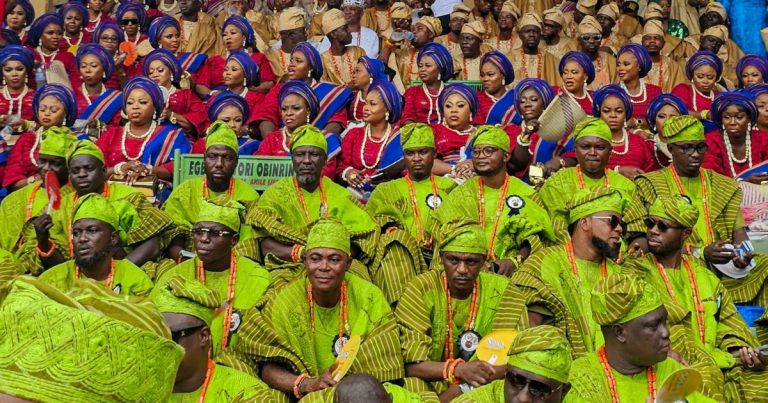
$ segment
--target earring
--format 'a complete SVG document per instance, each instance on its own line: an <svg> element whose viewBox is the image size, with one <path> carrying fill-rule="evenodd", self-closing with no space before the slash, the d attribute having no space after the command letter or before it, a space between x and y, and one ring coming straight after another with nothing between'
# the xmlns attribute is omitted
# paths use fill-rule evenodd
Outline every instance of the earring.
<svg viewBox="0 0 768 403"><path fill-rule="evenodd" d="M123 110L121 110L121 118L126 119L128 119L128 117L127 113Z"/></svg>
<svg viewBox="0 0 768 403"><path fill-rule="evenodd" d="M722 125L722 131L725 132L726 130L724 122Z"/></svg>
<svg viewBox="0 0 768 403"><path fill-rule="evenodd" d="M441 79L441 74L439 73L437 79L438 77L439 82Z"/></svg>
<svg viewBox="0 0 768 403"><path fill-rule="evenodd" d="M390 116L389 112L386 112L385 116L385 120L389 121Z"/></svg>
<svg viewBox="0 0 768 403"><path fill-rule="evenodd" d="M470 122L473 121L473 117L472 113L470 113L469 118Z"/></svg>
<svg viewBox="0 0 768 403"><path fill-rule="evenodd" d="M105 72L103 73L103 77L106 81L107 77L107 76Z"/></svg>
<svg viewBox="0 0 768 403"><path fill-rule="evenodd" d="M242 47L245 48L246 47L246 43L247 43L245 39L244 38Z"/></svg>
<svg viewBox="0 0 768 403"><path fill-rule="evenodd" d="M312 73L313 71L311 68L308 72L308 76L311 77L312 77Z"/></svg>
<svg viewBox="0 0 768 403"><path fill-rule="evenodd" d="M369 85L373 83L373 78L370 78L369 81Z"/></svg>
<svg viewBox="0 0 768 403"><path fill-rule="evenodd" d="M312 123L310 121L310 116L311 115L307 114L307 124L308 124Z"/></svg>
<svg viewBox="0 0 768 403"><path fill-rule="evenodd" d="M248 81L247 83L247 78L244 78L244 88L245 88L249 87L247 85Z"/></svg>

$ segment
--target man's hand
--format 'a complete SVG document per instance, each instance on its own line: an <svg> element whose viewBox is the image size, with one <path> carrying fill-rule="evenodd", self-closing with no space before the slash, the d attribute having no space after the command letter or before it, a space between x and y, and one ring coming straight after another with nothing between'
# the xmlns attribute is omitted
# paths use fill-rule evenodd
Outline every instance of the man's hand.
<svg viewBox="0 0 768 403"><path fill-rule="evenodd" d="M710 263L719 264L725 264L732 260L735 256L733 249L728 249L724 247L724 245L730 243L730 240L720 240L722 241L717 241L709 245L704 248L704 256L706 260Z"/></svg>
<svg viewBox="0 0 768 403"><path fill-rule="evenodd" d="M36 236L37 244L47 248L50 238L50 230L53 226L53 222L51 216L48 214L43 214L39 216L34 218L33 218L32 222L34 227Z"/></svg>
<svg viewBox="0 0 768 403"><path fill-rule="evenodd" d="M313 392L323 390L334 386L338 383L333 379L332 374L338 364L335 363L325 371L318 377L309 378L303 382L302 387L302 394L306 395L307 394Z"/></svg>
<svg viewBox="0 0 768 403"><path fill-rule="evenodd" d="M741 347L740 349L732 352L733 356L737 359L742 367L749 370L758 372L763 371L768 363L768 358L757 349L746 347Z"/></svg>
<svg viewBox="0 0 768 403"><path fill-rule="evenodd" d="M502 276L510 277L518 268L516 262L509 259L502 259L494 262L498 268L497 274L504 275Z"/></svg>
<svg viewBox="0 0 768 403"><path fill-rule="evenodd" d="M468 384L473 387L478 387L486 384L493 380L496 372L491 364L481 361L472 361L458 364L455 368L454 373L455 377L462 382Z"/></svg>

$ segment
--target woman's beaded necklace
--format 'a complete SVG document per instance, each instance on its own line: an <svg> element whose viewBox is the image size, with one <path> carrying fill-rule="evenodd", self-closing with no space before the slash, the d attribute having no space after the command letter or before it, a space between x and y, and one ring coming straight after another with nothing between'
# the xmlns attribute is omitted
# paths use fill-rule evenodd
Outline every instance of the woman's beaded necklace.
<svg viewBox="0 0 768 403"><path fill-rule="evenodd" d="M149 141L157 126L157 122L153 121L146 132L139 135L134 135L131 131L131 123L127 122L122 131L121 148L122 155L129 161L136 161L140 159L144 154L145 148ZM140 150L137 156L133 157L129 156L126 147L126 141L129 136L133 138L142 140Z"/></svg>

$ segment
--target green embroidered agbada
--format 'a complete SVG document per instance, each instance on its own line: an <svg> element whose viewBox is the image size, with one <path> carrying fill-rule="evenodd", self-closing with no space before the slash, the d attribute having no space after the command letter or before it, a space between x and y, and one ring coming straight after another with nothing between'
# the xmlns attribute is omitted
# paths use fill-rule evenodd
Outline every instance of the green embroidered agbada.
<svg viewBox="0 0 768 403"><path fill-rule="evenodd" d="M488 384L472 390L459 396L452 401L454 403L505 403L505 380L501 379L492 382Z"/></svg>
<svg viewBox="0 0 768 403"><path fill-rule="evenodd" d="M222 365L216 364L214 367L214 371L207 389L205 396L205 403L223 403L260 402L267 403L278 402L266 393L266 385L260 380L252 376L237 370ZM200 397L201 389L187 393L172 393L169 403L197 403Z"/></svg>
<svg viewBox="0 0 768 403"><path fill-rule="evenodd" d="M140 268L128 260L125 259L121 260L114 260L114 274L112 283L110 289L116 293L122 295L147 296L153 288L153 284L147 274L143 272ZM39 277L40 281L51 285L65 292L66 292L75 286L76 276L76 265L74 260L70 260L61 264L55 266L46 271ZM105 280L98 283L108 286L107 281ZM80 277L85 277L82 273Z"/></svg>
<svg viewBox="0 0 768 403"><path fill-rule="evenodd" d="M45 213L49 200L44 187L38 182L26 186L12 193L5 198L0 205L0 216L3 220L3 225L0 225L0 248L13 254L18 260L22 266L23 272L35 275L42 273L44 268L36 250L36 240L35 231L31 219ZM50 238L54 243L57 250L65 256L68 256L68 247L67 236L58 218L64 210L60 209L51 211L54 226L50 231ZM66 199L75 191L68 183L60 188L61 197ZM30 210L28 204L32 198L32 205Z"/></svg>
<svg viewBox="0 0 768 403"><path fill-rule="evenodd" d="M447 308L446 293L443 287L443 270L433 270L418 276L409 284L401 297L395 312L399 327L404 362L408 364L429 361L441 362L453 357L443 357L447 332ZM508 279L502 276L482 271L478 276L479 290L477 314L473 330L483 336L492 330L497 307L508 284ZM452 298L453 327L454 343L462 332L470 314L471 297L464 300ZM432 391L439 394L445 391L450 385L446 381L428 382L414 378L407 378L406 384L409 389L417 392Z"/></svg>
<svg viewBox="0 0 768 403"><path fill-rule="evenodd" d="M311 376L319 376L336 361L332 353L332 345L339 332L340 308L338 304L332 308L324 308L314 305L314 315L315 331L311 331L307 291L308 277L303 275L290 283L253 309L253 319L244 324L240 332L240 342L233 348L240 358L254 368L265 363L278 363L294 373L307 373ZM347 284L347 310L351 336L358 335L362 337L362 343L348 374L363 373L373 376L381 381L387 381L403 378L404 374L398 328L389 304L380 290L374 285L348 272L345 276ZM333 393L332 388L309 394L305 399L318 399Z"/></svg>
<svg viewBox="0 0 768 403"><path fill-rule="evenodd" d="M563 243L570 239L567 229L568 225L568 211L567 204L570 198L580 190L577 168L572 167L562 169L554 173L544 184L539 192L540 201L550 215L554 232L558 242ZM585 188L590 189L606 184L604 180L607 176L608 186L618 190L624 198L630 200L636 188L635 184L624 176L608 169L605 177L600 179L593 179L582 173Z"/></svg>
<svg viewBox="0 0 768 403"><path fill-rule="evenodd" d="M501 189L494 189L483 185L485 221L484 226L487 241L495 238L493 252L496 259L513 259L518 255L518 251L526 240L531 244L532 252L541 249L554 239L551 222L545 209L541 206L538 194L529 186L515 177L509 177L509 184L505 195L501 195ZM452 221L463 219L480 223L480 216L479 177L472 177L452 191L438 209L432 214L431 233L437 233L440 227ZM508 201L511 196L518 196L525 205L519 209L519 214L512 214ZM500 221L496 227L495 220L499 198L503 196L508 199L502 202L502 210L499 216ZM494 235L494 227L498 228Z"/></svg>

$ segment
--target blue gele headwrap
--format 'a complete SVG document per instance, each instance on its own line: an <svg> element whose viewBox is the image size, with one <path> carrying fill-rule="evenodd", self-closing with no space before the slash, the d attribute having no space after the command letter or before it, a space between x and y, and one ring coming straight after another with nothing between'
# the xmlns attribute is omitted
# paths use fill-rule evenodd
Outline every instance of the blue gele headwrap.
<svg viewBox="0 0 768 403"><path fill-rule="evenodd" d="M514 82L515 77L513 65L503 53L497 50L493 50L484 54L481 58L480 64L481 68L486 63L491 63L499 70L504 78L503 85L508 85Z"/></svg>
<svg viewBox="0 0 768 403"><path fill-rule="evenodd" d="M218 116L224 108L231 106L235 107L240 111L243 116L243 120L244 122L248 120L250 115L250 109L245 99L238 94L227 90L216 95L213 99L209 100L207 111L209 121L213 122L218 120Z"/></svg>
<svg viewBox="0 0 768 403"><path fill-rule="evenodd" d="M34 68L34 55L29 48L17 45L6 45L0 52L0 67L10 60L14 60L23 64L28 73Z"/></svg>
<svg viewBox="0 0 768 403"><path fill-rule="evenodd" d="M594 65L589 57L586 53L578 51L568 51L561 59L559 65L559 74L562 78L563 73L568 62L573 61L580 65L587 75L586 84L590 84L594 81L596 73L595 70Z"/></svg>
<svg viewBox="0 0 768 403"><path fill-rule="evenodd" d="M283 102L288 95L295 94L303 98L307 102L310 114L310 121L314 121L319 112L319 101L311 86L304 81L300 80L291 80L283 84L278 93L279 102L281 106Z"/></svg>
<svg viewBox="0 0 768 403"><path fill-rule="evenodd" d="M181 79L182 73L181 67L175 55L167 49L160 48L152 51L143 59L143 74L149 78L149 70L150 66L153 61L160 61L171 71L171 82L177 87Z"/></svg>
<svg viewBox="0 0 768 403"><path fill-rule="evenodd" d="M378 92L382 99L389 114L389 119L387 120L391 123L397 122L400 118L402 114L402 101L401 96L394 84L387 80L374 80L368 89L368 94L372 91Z"/></svg>
<svg viewBox="0 0 768 403"><path fill-rule="evenodd" d="M310 77L318 81L322 78L324 72L322 59L320 54L309 42L303 41L305 42L300 42L296 45L291 53L300 52L305 56L308 62L311 67L311 72Z"/></svg>
<svg viewBox="0 0 768 403"><path fill-rule="evenodd" d="M244 16L233 15L225 20L222 26L222 32L230 25L234 26L241 31L245 39L245 47L252 47L255 42L255 33L252 26Z"/></svg>
<svg viewBox="0 0 768 403"><path fill-rule="evenodd" d="M631 101L625 90L617 84L611 84L602 87L593 93L593 116L600 117L600 112L602 104L610 95L618 98L623 102L625 109L625 116L627 120L633 115L633 106Z"/></svg>
<svg viewBox="0 0 768 403"><path fill-rule="evenodd" d="M723 123L723 115L726 107L734 105L744 109L748 115L752 124L756 123L758 116L758 111L753 99L752 98L752 94L746 91L734 91L730 92L723 92L718 94L713 101L710 110L712 120L719 128Z"/></svg>
<svg viewBox="0 0 768 403"><path fill-rule="evenodd" d="M647 109L646 122L653 133L657 133L656 124L656 118L661 109L666 105L671 105L682 115L688 115L689 112L687 107L683 100L676 96L668 93L663 93L651 101Z"/></svg>
<svg viewBox="0 0 768 403"><path fill-rule="evenodd" d="M440 76L439 79L444 82L449 81L454 76L453 59L449 50L444 46L436 42L431 42L422 47L417 56L417 63L421 63L422 58L425 56L431 57L437 65L440 72Z"/></svg>
<svg viewBox="0 0 768 403"><path fill-rule="evenodd" d="M98 43L101 37L105 31L109 30L113 30L118 38L118 44L123 42L125 39L125 37L121 27L116 23L110 20L111 21L102 21L96 28L92 34L92 42Z"/></svg>
<svg viewBox="0 0 768 403"><path fill-rule="evenodd" d="M443 110L445 103L450 96L456 94L460 95L468 102L471 115L475 116L479 107L479 101L475 90L463 83L452 83L445 86L438 98L438 104L441 111Z"/></svg>
<svg viewBox="0 0 768 403"><path fill-rule="evenodd" d="M63 22L66 18L67 14L72 10L78 11L81 15L82 19L82 28L84 28L88 25L89 15L87 8L83 4L78 1L70 1L62 6L57 10L60 17Z"/></svg>
<svg viewBox="0 0 768 403"><path fill-rule="evenodd" d="M736 65L736 71L739 87L743 87L742 79L741 78L743 71L747 66L751 66L755 68L760 72L764 82L768 82L768 61L756 55L752 54L747 54L738 61Z"/></svg>
<svg viewBox="0 0 768 403"><path fill-rule="evenodd" d="M101 45L97 43L87 43L79 46L76 58L77 65L79 66L83 57L90 54L96 57L100 62L104 70L104 77L102 78L102 82L106 82L111 78L115 71L115 64L113 56Z"/></svg>
<svg viewBox="0 0 768 403"><path fill-rule="evenodd" d="M652 62L651 57L645 47L640 44L630 43L623 46L619 51L617 57L624 53L628 52L632 54L636 59L640 70L639 77L642 78L646 76L652 67Z"/></svg>
<svg viewBox="0 0 768 403"><path fill-rule="evenodd" d="M155 118L158 118L165 106L165 100L163 94L158 85L147 77L139 76L138 77L134 77L128 80L123 87L123 110L125 111L127 107L127 101L133 91L137 89L144 90L150 97L153 103L155 110Z"/></svg>
<svg viewBox="0 0 768 403"><path fill-rule="evenodd" d="M387 80L388 77L384 63L377 59L365 56L358 58L358 63L362 63L366 70L371 77L372 80Z"/></svg>
<svg viewBox="0 0 768 403"><path fill-rule="evenodd" d="M544 109L553 101L555 95L550 85L544 80L536 78L523 78L515 87L515 106L518 111L522 110L520 105L523 92L529 89L534 89L542 98L544 102Z"/></svg>
<svg viewBox="0 0 768 403"><path fill-rule="evenodd" d="M171 27L175 27L180 34L181 30L180 26L177 20L167 15L163 15L154 19L151 23L148 32L149 41L153 48L160 48L159 41L163 33L167 28Z"/></svg>
<svg viewBox="0 0 768 403"><path fill-rule="evenodd" d="M32 107L35 119L37 120L38 116L38 108L41 100L49 96L54 97L61 102L64 106L66 116L65 121L66 126L72 126L77 118L78 112L76 98L74 92L69 88L60 84L47 84L39 88L38 88L33 99Z"/></svg>
<svg viewBox="0 0 768 403"><path fill-rule="evenodd" d="M250 54L243 50L236 50L227 57L227 62L234 60L238 62L242 68L244 73L246 83L246 87L258 86L260 81L258 64L251 58Z"/></svg>
<svg viewBox="0 0 768 403"><path fill-rule="evenodd" d="M37 47L41 36L44 31L49 25L54 24L59 25L63 32L63 21L57 13L53 12L49 12L41 15L32 23L28 31L27 38L27 45L34 47Z"/></svg>
<svg viewBox="0 0 768 403"><path fill-rule="evenodd" d="M710 66L716 71L717 79L718 81L722 75L723 69L723 64L720 58L713 52L706 50L700 50L689 57L688 61L686 62L685 69L686 75L689 80L692 80L694 71L700 67L705 66Z"/></svg>

